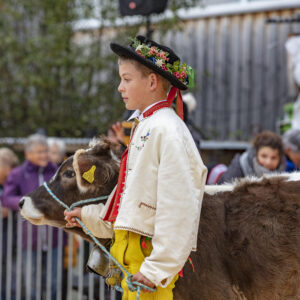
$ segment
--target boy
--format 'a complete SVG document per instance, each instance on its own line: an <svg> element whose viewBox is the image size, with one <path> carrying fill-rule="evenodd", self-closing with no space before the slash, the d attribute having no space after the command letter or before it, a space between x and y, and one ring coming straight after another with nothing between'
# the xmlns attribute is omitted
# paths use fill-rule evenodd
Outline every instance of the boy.
<svg viewBox="0 0 300 300"><path fill-rule="evenodd" d="M206 173L206 169L203 164L196 146L185 124L170 107L178 89L185 90L191 77L190 67L184 64L180 65L178 56L170 49L139 35L128 48L112 42L111 48L119 57L119 72L121 79L118 89L128 110L136 110L132 117L136 117L136 123L132 130L130 143L121 160L118 185L105 205L90 205L65 213L68 226L78 226L73 216L80 217L85 225L98 237L108 237L114 233L114 241L110 253L134 275L132 280L157 289L155 293L141 293L141 299L158 299L165 300L172 299L174 284L192 249L195 249ZM124 278L121 285L124 291L122 299L136 299L136 294L129 291ZM182 116L182 99L178 90L177 103L178 113ZM76 170L76 153L73 164ZM170 84L173 86L168 94Z"/></svg>

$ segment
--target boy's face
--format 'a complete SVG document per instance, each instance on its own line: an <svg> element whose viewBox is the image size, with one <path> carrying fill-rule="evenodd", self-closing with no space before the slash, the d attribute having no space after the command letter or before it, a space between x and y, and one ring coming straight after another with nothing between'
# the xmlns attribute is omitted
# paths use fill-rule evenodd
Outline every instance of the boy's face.
<svg viewBox="0 0 300 300"><path fill-rule="evenodd" d="M258 163L267 169L271 170L275 170L278 166L280 162L280 156L278 150L270 147L264 146L259 149L257 153L257 157Z"/></svg>
<svg viewBox="0 0 300 300"><path fill-rule="evenodd" d="M118 89L119 93L120 92L126 107L129 110L134 110L139 109L141 112L149 105L145 96L147 94L150 82L149 80L149 76L142 76L142 74L137 68L131 61L123 60L125 61L120 61L119 68L119 73L121 80Z"/></svg>

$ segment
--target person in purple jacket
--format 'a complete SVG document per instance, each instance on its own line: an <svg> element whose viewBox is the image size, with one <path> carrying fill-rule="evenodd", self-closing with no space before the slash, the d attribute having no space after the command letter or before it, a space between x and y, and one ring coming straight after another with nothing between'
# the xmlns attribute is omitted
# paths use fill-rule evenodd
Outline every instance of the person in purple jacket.
<svg viewBox="0 0 300 300"><path fill-rule="evenodd" d="M29 289L31 289L31 299L35 298L37 284L46 285L46 276L49 276L49 268L47 271L47 253L50 247L52 251L51 282L51 298L56 300L56 290L58 242L58 230L45 226L35 226L24 220L22 227L22 263L23 283L26 284L26 294L29 295ZM2 197L2 205L13 210L19 210L18 203L23 196L39 187L44 181L48 181L55 174L57 167L49 161L48 148L47 140L43 135L36 134L28 137L25 147L25 162L12 170L8 177L4 186ZM42 253L40 262L37 266L38 253ZM48 238L50 230L52 233L52 240ZM38 278L37 272L40 271L42 278Z"/></svg>

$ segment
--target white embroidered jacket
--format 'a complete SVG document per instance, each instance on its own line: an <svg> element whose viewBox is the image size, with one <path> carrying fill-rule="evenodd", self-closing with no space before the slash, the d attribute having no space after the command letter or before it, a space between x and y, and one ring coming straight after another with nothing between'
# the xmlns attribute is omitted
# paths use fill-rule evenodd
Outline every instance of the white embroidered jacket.
<svg viewBox="0 0 300 300"><path fill-rule="evenodd" d="M132 231L152 238L153 252L145 259L139 271L156 285L167 286L184 265L192 249L196 249L201 207L207 170L202 161L192 137L184 123L171 108L162 108L140 122L135 129L129 149L124 192L121 198L118 216L113 228ZM112 228L110 223L102 221L112 196L113 191L105 206L102 204L85 206L82 210L82 221L97 237L112 237Z"/></svg>

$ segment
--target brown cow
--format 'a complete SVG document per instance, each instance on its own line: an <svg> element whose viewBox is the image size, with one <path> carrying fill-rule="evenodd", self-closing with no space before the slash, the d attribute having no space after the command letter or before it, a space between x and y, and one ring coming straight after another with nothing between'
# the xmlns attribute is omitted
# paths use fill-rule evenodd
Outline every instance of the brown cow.
<svg viewBox="0 0 300 300"><path fill-rule="evenodd" d="M186 263L183 272L184 276L178 280L174 292L174 299L195 300L226 300L237 299L260 300L275 300L300 299L300 174L295 173L272 176L259 179L245 179L236 182L232 185L214 186L207 186L205 190L198 239L198 251L192 253L191 258L196 272L193 272L191 263ZM109 143L102 141L80 155L79 168L81 173L86 171L85 162L91 160L96 167L95 181L91 187L80 191L73 165L73 158L69 158L60 168L48 185L55 194L68 205L79 200L109 194L116 183L118 170L118 160L112 151ZM57 203L42 186L22 199L20 204L22 216L34 224L47 224L59 227L64 227L65 223L63 214L64 208ZM74 228L81 235L86 236L80 229Z"/></svg>

